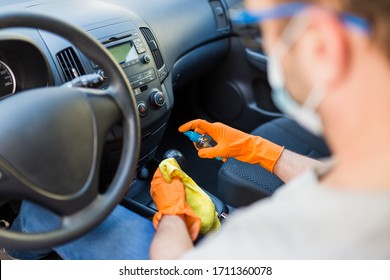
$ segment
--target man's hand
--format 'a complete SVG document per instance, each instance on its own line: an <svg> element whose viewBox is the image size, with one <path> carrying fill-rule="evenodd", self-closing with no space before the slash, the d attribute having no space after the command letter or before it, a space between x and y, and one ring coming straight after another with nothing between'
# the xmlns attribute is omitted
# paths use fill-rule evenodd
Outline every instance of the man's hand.
<svg viewBox="0 0 390 280"><path fill-rule="evenodd" d="M173 215L181 217L185 223L188 231L192 240L196 240L200 230L201 220L186 202L184 186L179 178L173 178L171 182L169 183L164 179L159 168L155 172L151 185L150 193L158 210L158 212L154 215L153 220L154 227L157 229L163 215Z"/></svg>
<svg viewBox="0 0 390 280"><path fill-rule="evenodd" d="M212 137L217 143L215 147L199 149L198 153L199 157L206 158L222 158L225 160L230 157L252 164L258 164L272 172L274 171L274 166L285 148L280 146L261 137L251 135L230 127L221 123L210 123L204 120L197 119L189 122L178 128L181 133L190 130L194 130L200 134L206 134Z"/></svg>

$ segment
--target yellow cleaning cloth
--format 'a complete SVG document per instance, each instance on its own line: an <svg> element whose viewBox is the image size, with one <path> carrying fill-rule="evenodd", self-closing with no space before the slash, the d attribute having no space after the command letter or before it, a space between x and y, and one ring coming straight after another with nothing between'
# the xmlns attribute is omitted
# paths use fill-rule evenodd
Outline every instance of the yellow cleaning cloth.
<svg viewBox="0 0 390 280"><path fill-rule="evenodd" d="M181 170L180 166L174 158L168 158L160 163L159 167L162 174L165 180L170 183L172 178L179 177L185 187L186 197L186 201L189 205L194 211L201 219L201 226L200 233L205 234L211 231L219 229L221 225L218 218L218 214L215 209L215 206L211 199L185 172Z"/></svg>

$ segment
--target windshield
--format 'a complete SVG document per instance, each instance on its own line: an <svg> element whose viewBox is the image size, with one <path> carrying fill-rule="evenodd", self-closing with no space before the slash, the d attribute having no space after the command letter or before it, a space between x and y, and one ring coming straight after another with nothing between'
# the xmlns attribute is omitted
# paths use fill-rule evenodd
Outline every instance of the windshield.
<svg viewBox="0 0 390 280"><path fill-rule="evenodd" d="M29 2L35 2L37 1L29 0L1 0L0 2L0 6L5 6L15 4L26 2L26 3ZM39 1L42 2L46 2L59 1L57 0L47 0L43 1Z"/></svg>

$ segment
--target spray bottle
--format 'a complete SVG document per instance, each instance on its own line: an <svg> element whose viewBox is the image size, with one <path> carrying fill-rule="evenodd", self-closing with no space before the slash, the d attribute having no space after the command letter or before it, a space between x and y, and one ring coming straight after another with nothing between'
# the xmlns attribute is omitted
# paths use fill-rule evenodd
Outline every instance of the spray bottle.
<svg viewBox="0 0 390 280"><path fill-rule="evenodd" d="M183 133L191 140L191 141L195 143L195 146L199 149L213 147L217 145L217 144L213 139L211 136L204 134L200 134L194 131L190 131L190 130ZM223 158L216 158L217 160L221 160Z"/></svg>

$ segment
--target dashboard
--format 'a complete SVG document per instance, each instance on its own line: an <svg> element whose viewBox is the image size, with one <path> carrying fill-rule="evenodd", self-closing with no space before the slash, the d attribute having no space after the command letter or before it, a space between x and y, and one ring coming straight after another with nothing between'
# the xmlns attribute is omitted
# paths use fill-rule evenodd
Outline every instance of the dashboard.
<svg viewBox="0 0 390 280"><path fill-rule="evenodd" d="M19 36L2 36L0 48L0 99L5 98L19 91L37 87L45 87L52 83L51 75L50 75L45 58L37 47L33 43L26 38Z"/></svg>
<svg viewBox="0 0 390 280"><path fill-rule="evenodd" d="M103 44L121 66L127 77L137 100L137 109L140 117L142 134L139 167L152 159L164 134L174 103L174 91L210 71L214 65L220 63L229 51L229 36L232 32L227 11L229 7L241 1L225 0L150 0L146 1L130 0L40 0L31 1L21 0L9 1L5 0L0 2L0 12L20 10L52 16L64 20L85 30ZM106 80L101 87L109 82L110 74L88 58L88 54L82 53L70 43L59 37L46 31L23 28L15 28L0 31L0 99L27 89L51 86L59 86L87 74L98 74ZM107 135L107 143L114 143L108 150L103 167L108 175L115 172L115 165L121 154L117 143L122 139L120 123Z"/></svg>

